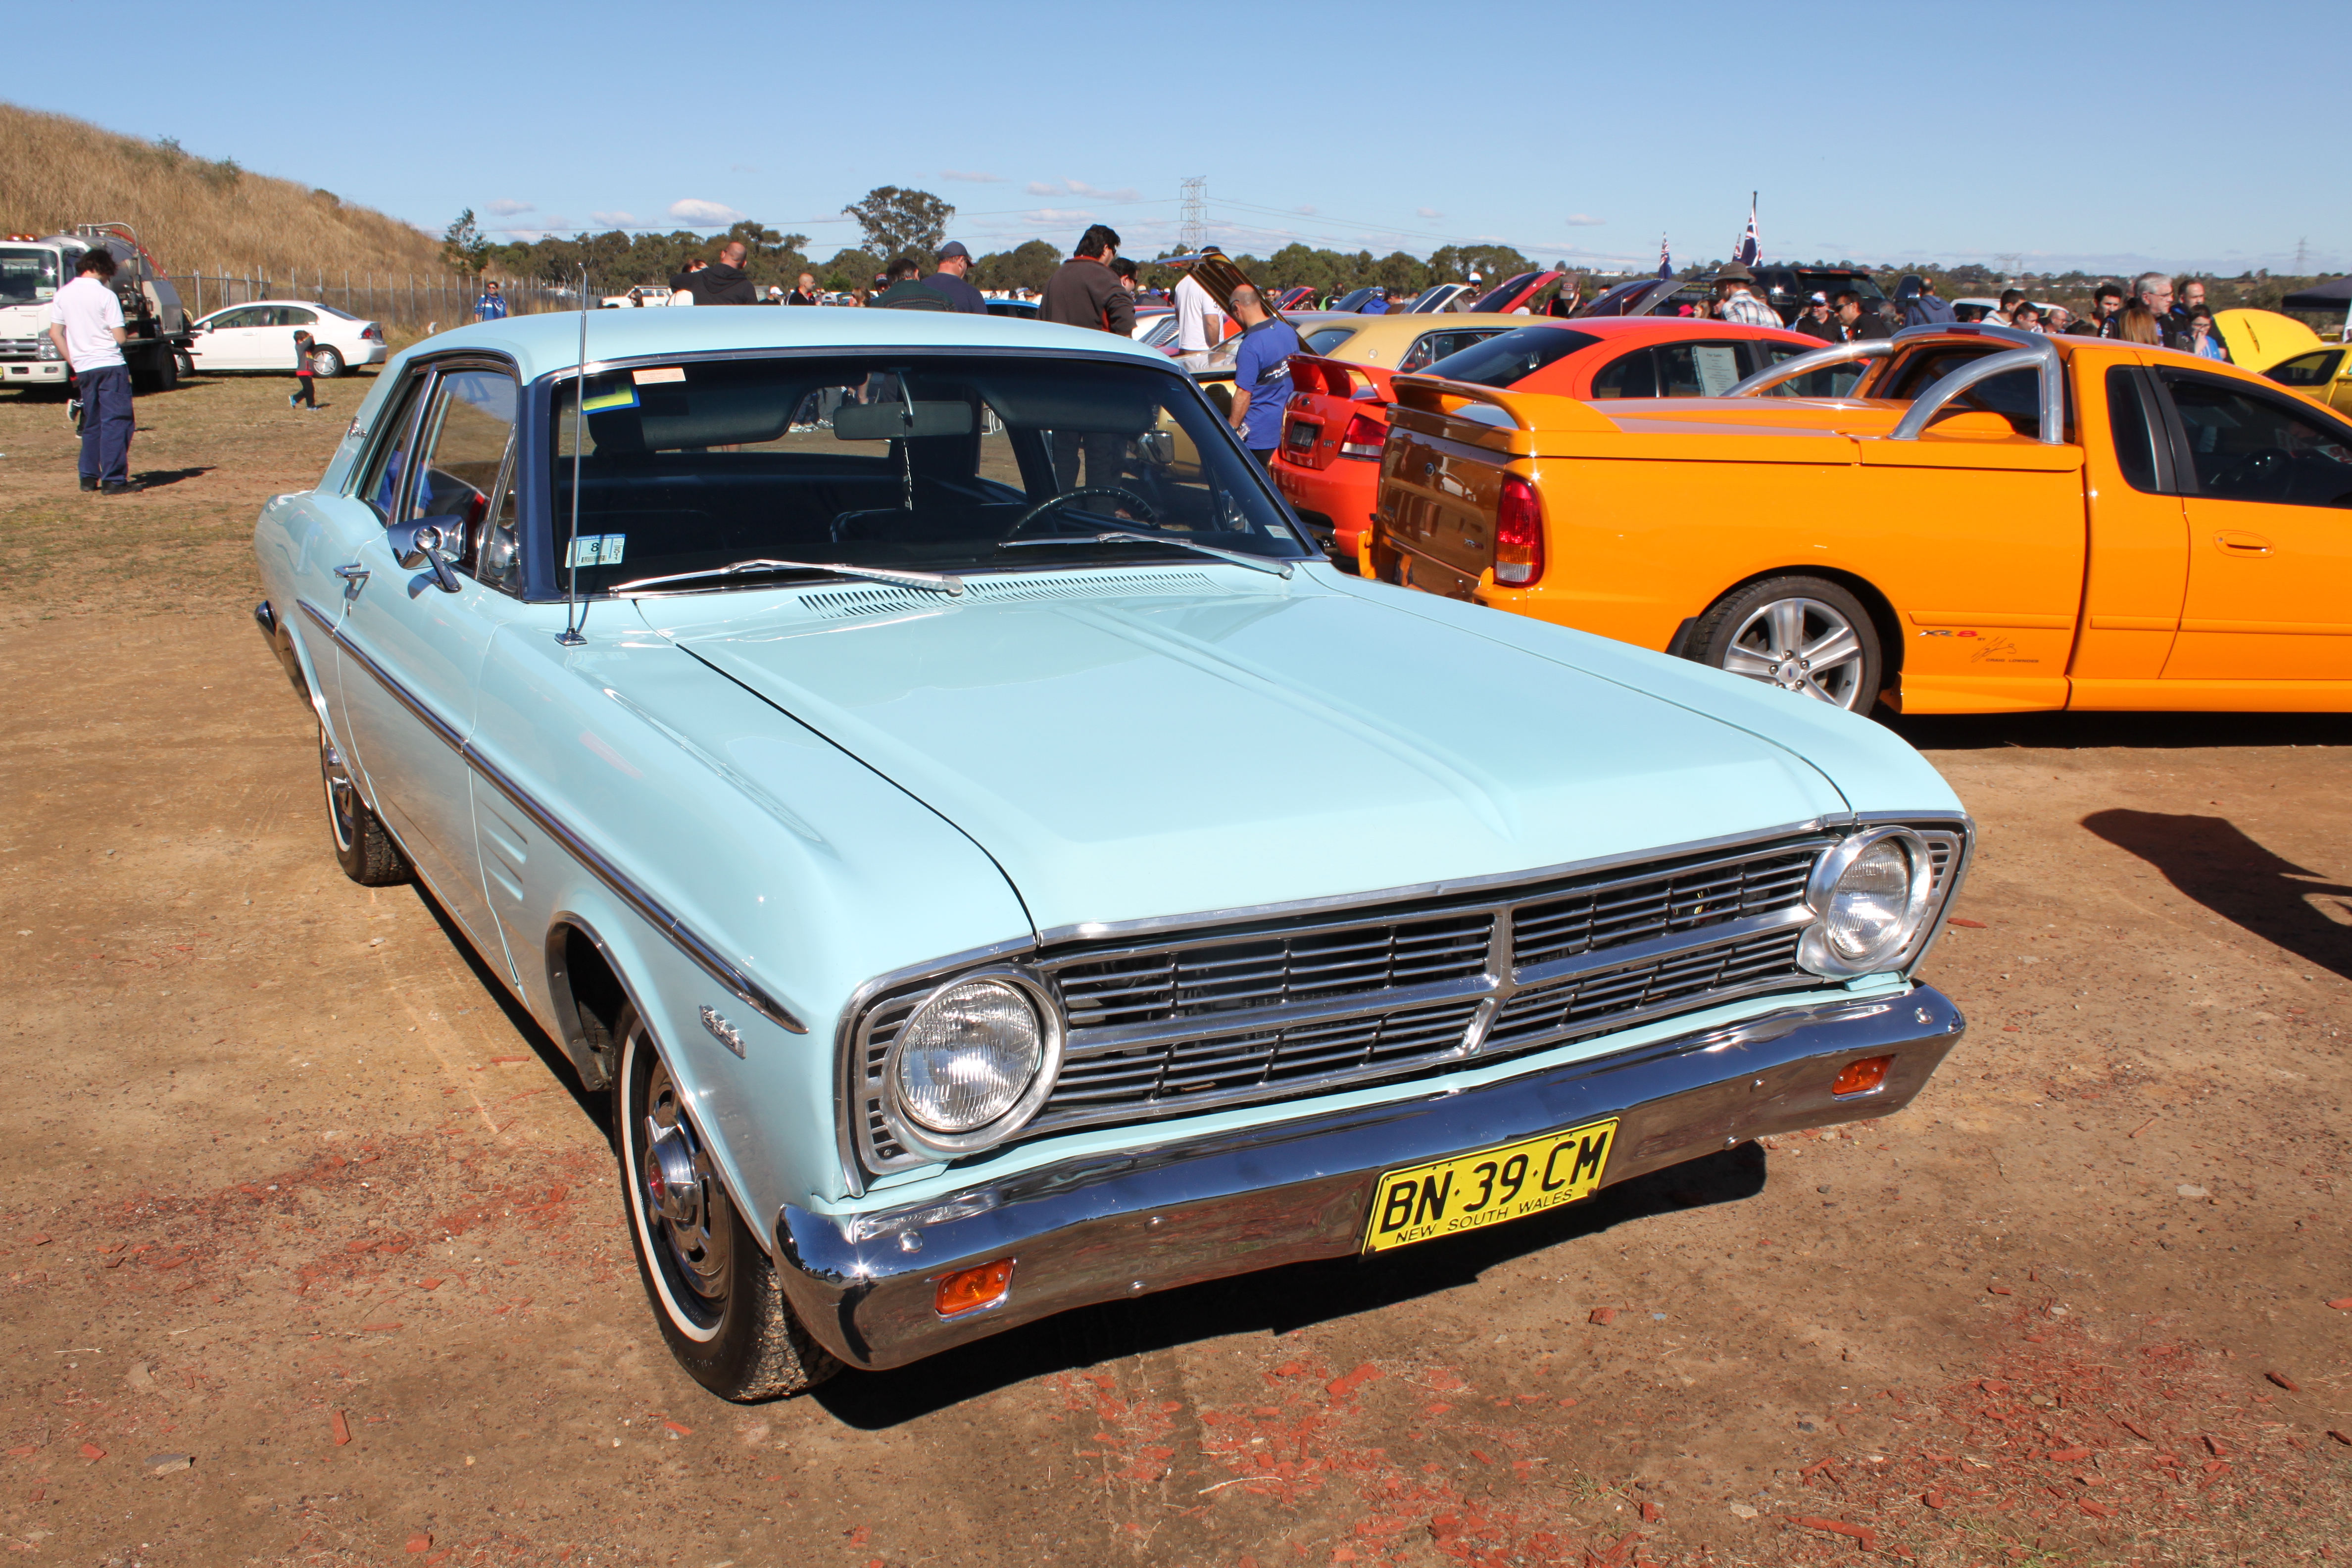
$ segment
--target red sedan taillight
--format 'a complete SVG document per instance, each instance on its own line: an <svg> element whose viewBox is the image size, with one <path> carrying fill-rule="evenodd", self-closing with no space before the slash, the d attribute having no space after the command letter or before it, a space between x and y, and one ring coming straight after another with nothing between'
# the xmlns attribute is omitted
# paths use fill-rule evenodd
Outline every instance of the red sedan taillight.
<svg viewBox="0 0 2352 1568"><path fill-rule="evenodd" d="M1352 415L1342 435L1339 449L1341 456L1377 460L1381 456L1387 431L1386 424L1360 412Z"/></svg>
<svg viewBox="0 0 2352 1568"><path fill-rule="evenodd" d="M1498 585L1527 586L1538 582L1544 568L1542 514L1538 494L1527 480L1517 476L1506 476L1501 486L1495 523L1494 575Z"/></svg>

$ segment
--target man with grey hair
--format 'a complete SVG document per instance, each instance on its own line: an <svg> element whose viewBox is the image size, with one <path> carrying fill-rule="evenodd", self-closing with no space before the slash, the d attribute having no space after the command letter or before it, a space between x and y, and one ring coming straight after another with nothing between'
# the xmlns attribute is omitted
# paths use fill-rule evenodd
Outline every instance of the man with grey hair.
<svg viewBox="0 0 2352 1568"><path fill-rule="evenodd" d="M2183 348L2187 335L2185 327L2173 316L2174 287L2170 276L2158 272L2148 272L2138 276L2134 284L2136 296L2154 316L2164 347Z"/></svg>

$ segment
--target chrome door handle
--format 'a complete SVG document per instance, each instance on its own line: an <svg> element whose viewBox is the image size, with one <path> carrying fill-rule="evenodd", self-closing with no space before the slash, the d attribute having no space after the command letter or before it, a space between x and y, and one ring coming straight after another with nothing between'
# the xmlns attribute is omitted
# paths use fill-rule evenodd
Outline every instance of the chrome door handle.
<svg viewBox="0 0 2352 1568"><path fill-rule="evenodd" d="M332 569L335 575L343 579L345 584L344 595L347 600L355 599L360 590L371 574L368 568L357 563L336 566Z"/></svg>

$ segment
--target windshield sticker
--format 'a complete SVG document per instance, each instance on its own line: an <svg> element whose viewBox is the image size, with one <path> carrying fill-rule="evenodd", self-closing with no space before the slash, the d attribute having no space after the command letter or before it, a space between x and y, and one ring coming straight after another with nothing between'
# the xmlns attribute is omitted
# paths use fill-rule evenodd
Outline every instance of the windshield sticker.
<svg viewBox="0 0 2352 1568"><path fill-rule="evenodd" d="M632 383L639 385L667 383L682 383L686 379L683 368L678 366L637 369L632 373Z"/></svg>
<svg viewBox="0 0 2352 1568"><path fill-rule="evenodd" d="M623 560L625 534L583 535L573 541L569 565L575 567L618 563Z"/></svg>
<svg viewBox="0 0 2352 1568"><path fill-rule="evenodd" d="M583 403L583 412L593 415L631 409L639 406L635 384L628 381L621 381L599 390L591 390Z"/></svg>

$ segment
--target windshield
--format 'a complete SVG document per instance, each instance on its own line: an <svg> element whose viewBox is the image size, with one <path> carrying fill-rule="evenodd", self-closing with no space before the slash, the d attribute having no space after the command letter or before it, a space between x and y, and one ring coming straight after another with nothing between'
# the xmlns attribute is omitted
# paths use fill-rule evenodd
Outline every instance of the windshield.
<svg viewBox="0 0 2352 1568"><path fill-rule="evenodd" d="M13 245L0 247L0 307L45 302L53 298L61 283L58 252L47 248Z"/></svg>
<svg viewBox="0 0 2352 1568"><path fill-rule="evenodd" d="M1477 300L1471 308L1471 313L1486 313L1499 310L1516 296L1532 284L1540 274L1530 271L1515 276L1494 287Z"/></svg>
<svg viewBox="0 0 2352 1568"><path fill-rule="evenodd" d="M1530 326L1503 332L1433 363L1423 374L1493 387L1507 387L1557 360L1601 340L1592 334L1565 327Z"/></svg>
<svg viewBox="0 0 2352 1568"><path fill-rule="evenodd" d="M646 364L590 377L575 561L583 595L625 583L765 558L963 574L1202 558L1181 546L1097 539L1108 529L1154 533L1278 562L1310 557L1256 464L1182 375L1143 366L1077 360L900 353ZM553 533L572 537L573 388L567 381L551 398ZM758 575L724 580L742 587L774 580Z"/></svg>

